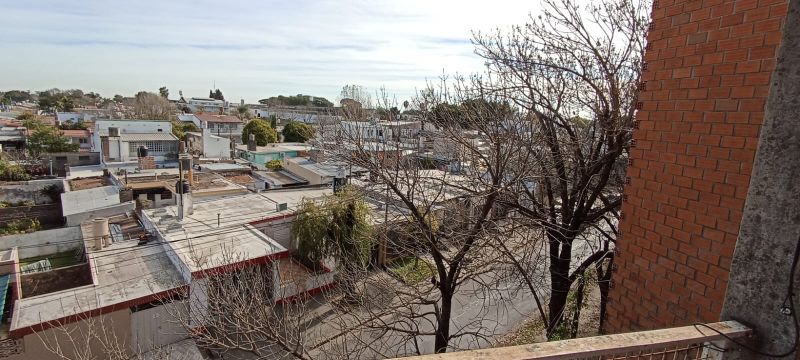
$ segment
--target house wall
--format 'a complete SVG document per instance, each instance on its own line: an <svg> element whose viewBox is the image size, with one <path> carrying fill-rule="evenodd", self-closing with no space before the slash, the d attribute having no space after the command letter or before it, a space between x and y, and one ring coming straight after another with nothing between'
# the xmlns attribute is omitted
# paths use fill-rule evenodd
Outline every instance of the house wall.
<svg viewBox="0 0 800 360"><path fill-rule="evenodd" d="M15 203L26 201L33 201L36 205L49 204L59 200L52 199L41 191L50 186L55 186L63 192L64 188L64 183L63 179L46 179L44 180L33 180L22 182L6 182L0 185L0 201Z"/></svg>
<svg viewBox="0 0 800 360"><path fill-rule="evenodd" d="M18 257L22 259L58 253L83 248L83 235L79 226L69 227L39 231L27 234L19 234L0 237L0 248L4 249L18 247Z"/></svg>
<svg viewBox="0 0 800 360"><path fill-rule="evenodd" d="M292 238L291 231L291 227L295 217L284 217L259 223L252 224L255 228L274 240L290 252L296 251L296 245Z"/></svg>
<svg viewBox="0 0 800 360"><path fill-rule="evenodd" d="M275 297L275 302L287 301L302 294L307 293L330 286L334 283L334 272L321 272L319 273L309 273L307 277L303 280L294 282L288 282L281 285L279 281L275 284L279 284ZM281 266L276 261L275 266ZM279 275L276 279L280 279Z"/></svg>
<svg viewBox="0 0 800 360"><path fill-rule="evenodd" d="M66 226L78 226L85 221L91 219L103 217L110 217L115 215L119 215L132 212L135 208L135 201L130 201L114 205L90 210L85 212L65 216Z"/></svg>
<svg viewBox="0 0 800 360"><path fill-rule="evenodd" d="M47 360L89 358L103 358L102 354L107 354L107 347L96 339L88 340L82 337L91 331L103 333L110 339L117 339L121 349L125 351L130 348L131 330L131 310L126 308L121 310L65 325L65 326L52 328L24 336L21 340L20 354L7 356L3 360ZM60 347L64 353L64 357L60 357L50 350L56 346Z"/></svg>
<svg viewBox="0 0 800 360"><path fill-rule="evenodd" d="M171 132L172 130L170 121L144 120L95 120L94 130L92 134L92 151L100 152L101 142L99 137L108 135L108 128L113 127L118 128L121 134L126 133L153 133L161 131L162 132ZM123 148L123 152L127 152L127 148Z"/></svg>
<svg viewBox="0 0 800 360"><path fill-rule="evenodd" d="M53 153L43 154L41 157L41 162L44 167L49 168L51 159L52 161L52 170L54 175L61 176L66 176L66 165L72 166L84 166L99 165L101 162L101 154L98 152L73 152L69 153Z"/></svg>
<svg viewBox="0 0 800 360"><path fill-rule="evenodd" d="M211 136L211 132L207 129L203 129L202 150L204 156L208 158L218 158L225 159L230 158L230 140L224 137Z"/></svg>
<svg viewBox="0 0 800 360"><path fill-rule="evenodd" d="M288 171L305 179L309 182L308 185L315 185L328 184L334 182L332 177L323 176L315 172L305 168L301 166L290 161L284 161L283 168Z"/></svg>
<svg viewBox="0 0 800 360"><path fill-rule="evenodd" d="M30 206L21 206L5 208L0 208L0 226L6 226L10 221L28 219L37 219L42 226L48 226L52 227L62 225L63 221L61 204L57 203L49 204Z"/></svg>
<svg viewBox="0 0 800 360"><path fill-rule="evenodd" d="M776 63L776 50L781 37L781 27L787 12L788 0L736 1L691 1L661 0L654 3L640 94L641 109L638 113L627 176L631 179L624 192L628 199L623 203L616 261L619 269L614 275L608 308L607 330L613 333L715 321L719 319L747 192L771 77Z"/></svg>
<svg viewBox="0 0 800 360"><path fill-rule="evenodd" d="M245 159L259 165L263 165L272 160L282 160L286 158L296 157L300 154L296 151L291 151L267 153L255 153L248 151L237 150L237 156L240 158ZM283 156L280 156L282 152Z"/></svg>
<svg viewBox="0 0 800 360"><path fill-rule="evenodd" d="M161 305L146 309L135 311L131 313L131 329L130 350L134 353L142 353L186 339L188 334L183 326L178 319L188 319L189 316L188 301L174 301Z"/></svg>

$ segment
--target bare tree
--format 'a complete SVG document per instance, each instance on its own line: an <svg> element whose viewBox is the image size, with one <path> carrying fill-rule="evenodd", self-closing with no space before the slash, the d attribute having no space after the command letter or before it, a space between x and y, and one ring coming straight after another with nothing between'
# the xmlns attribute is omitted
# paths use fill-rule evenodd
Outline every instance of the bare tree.
<svg viewBox="0 0 800 360"><path fill-rule="evenodd" d="M140 91L135 95L132 106L133 108L132 112L128 114L131 118L153 120L169 120L174 112L174 107L166 98L150 92Z"/></svg>
<svg viewBox="0 0 800 360"><path fill-rule="evenodd" d="M575 0L544 0L543 15L531 18L527 24L491 34L474 34L476 53L485 59L493 81L489 85L493 91L501 92L517 106L527 112L534 126L534 140L524 148L532 154L529 165L535 168L535 174L526 180L536 186L519 186L517 196L510 196L501 201L529 219L531 224L543 227L548 241L550 288L548 336L552 336L563 323L563 312L571 286L587 270L597 266L603 297L607 294L609 270L600 266L609 266L616 234L616 220L622 200L620 175L624 174L625 154L631 138L647 23L647 4L636 0L618 0L592 3L584 8ZM575 242L583 237L593 239L593 253L573 265ZM594 237L585 234L588 228L594 228Z"/></svg>
<svg viewBox="0 0 800 360"><path fill-rule="evenodd" d="M45 351L51 354L53 358L65 360L178 360L194 358L187 354L179 351L171 345L159 346L152 348L142 349L143 344L131 343L131 339L124 337L129 336L130 326L127 322L123 322L122 328L115 326L113 315L99 314L89 314L70 317L65 320L58 320L47 322L44 327L34 334L41 343Z"/></svg>
<svg viewBox="0 0 800 360"><path fill-rule="evenodd" d="M352 84L343 86L339 98L339 102L341 106L341 113L347 118L352 119L363 120L372 113L368 110L373 108L372 96L363 86Z"/></svg>
<svg viewBox="0 0 800 360"><path fill-rule="evenodd" d="M419 108L429 109L440 103L471 103L458 113L459 119L441 120L437 138L458 148L458 154L450 165L452 171L426 170L412 150L403 148L402 143L369 135L391 130L387 128L359 130L351 126L340 131L340 138L326 150L351 164L369 170L370 180L354 181L369 197L377 201L385 218L384 227L411 240L401 241L399 236L387 239L384 247L394 246L431 264L430 280L407 289L399 287L392 319L381 318L368 326L395 334L405 335L415 346L414 352L424 352L417 343L429 335L434 339L434 352L446 352L456 339L468 336L478 339L492 337L493 333L466 327L451 328L454 297L464 284L479 288L495 286L491 267L498 253L491 249L492 242L504 228L499 223L505 216L494 209L502 194L523 178L524 173L508 171L516 164L528 162L527 153L517 151L529 140L524 115L503 104L502 97L484 92L480 78L457 79L449 85L427 91L417 101L426 105ZM394 225L388 221L390 212L401 215L405 220ZM474 140L468 132L479 132L488 146ZM360 122L360 126L370 127L369 122ZM384 95L385 109L390 107Z"/></svg>

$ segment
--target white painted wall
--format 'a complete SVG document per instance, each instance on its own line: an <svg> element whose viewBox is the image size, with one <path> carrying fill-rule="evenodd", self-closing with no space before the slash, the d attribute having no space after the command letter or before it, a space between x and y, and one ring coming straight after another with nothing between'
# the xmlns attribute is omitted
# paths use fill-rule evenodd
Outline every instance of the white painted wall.
<svg viewBox="0 0 800 360"><path fill-rule="evenodd" d="M172 132L170 121L142 120L96 120L94 127L94 131L92 135L92 140L93 146L92 151L101 152L100 136L108 136L108 128L115 127L119 129L120 134L129 133L154 133L159 132L159 128L163 132ZM123 148L123 152L127 151L127 148Z"/></svg>
<svg viewBox="0 0 800 360"><path fill-rule="evenodd" d="M316 274L309 273L309 275L304 281L292 282L280 285L280 290L275 299L278 300L283 299L287 299L300 294L325 286L334 282L334 272L325 272Z"/></svg>
<svg viewBox="0 0 800 360"><path fill-rule="evenodd" d="M209 129L203 129L203 153L206 158L220 158L225 159L230 158L230 140L221 136L214 136Z"/></svg>
<svg viewBox="0 0 800 360"><path fill-rule="evenodd" d="M188 335L183 327L176 319L181 318L185 319L188 318L188 303L185 301L176 301L151 308L133 312L131 314L131 351L135 353L141 353L145 352L186 339Z"/></svg>
<svg viewBox="0 0 800 360"><path fill-rule="evenodd" d="M68 227L34 232L32 233L11 235L0 237L0 248L6 249L7 248L19 247L18 254L21 259L53 254L70 250L81 249L84 245L82 240L83 236L79 226Z"/></svg>

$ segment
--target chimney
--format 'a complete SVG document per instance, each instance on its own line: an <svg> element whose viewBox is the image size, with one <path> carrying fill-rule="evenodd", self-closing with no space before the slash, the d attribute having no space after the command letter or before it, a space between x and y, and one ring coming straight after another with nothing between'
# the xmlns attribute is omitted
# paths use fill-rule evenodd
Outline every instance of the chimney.
<svg viewBox="0 0 800 360"><path fill-rule="evenodd" d="M178 213L178 219L183 220L186 215L193 215L193 202L191 190L191 187L186 179L176 181L176 190L178 193L177 201Z"/></svg>
<svg viewBox="0 0 800 360"><path fill-rule="evenodd" d="M257 149L256 141L255 139L255 135L250 133L248 143L247 142L247 147L248 151L256 151Z"/></svg>
<svg viewBox="0 0 800 360"><path fill-rule="evenodd" d="M92 234L94 241L94 250L102 250L106 246L110 245L111 243L109 228L109 223L108 218L97 218L92 221Z"/></svg>

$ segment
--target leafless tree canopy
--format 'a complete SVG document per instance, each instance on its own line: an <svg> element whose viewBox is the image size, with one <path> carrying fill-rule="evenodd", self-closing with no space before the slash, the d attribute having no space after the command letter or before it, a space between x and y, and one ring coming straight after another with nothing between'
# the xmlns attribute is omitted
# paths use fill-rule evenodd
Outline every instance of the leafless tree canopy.
<svg viewBox="0 0 800 360"><path fill-rule="evenodd" d="M529 116L535 129L534 141L527 147L532 159L527 165L533 168L534 176L528 179L535 187L525 187L513 201L503 202L515 208L519 213L545 229L549 245L551 292L549 311L549 334L561 325L562 313L570 286L588 267L600 264L613 254L609 252L616 233L615 221L621 201L621 182L619 178L624 172L624 159L631 136L647 21L647 5L643 2L624 0L590 3L585 9L576 0L545 0L543 15L532 18L528 24L492 34L475 34L476 52L486 60L491 79L487 87L503 93ZM593 253L584 259L571 273L575 240L585 235L588 227L595 227L598 234L602 236L601 244L593 244Z"/></svg>

